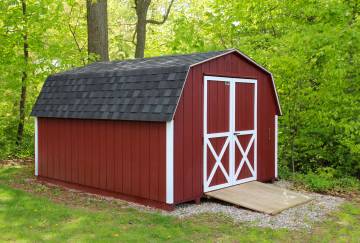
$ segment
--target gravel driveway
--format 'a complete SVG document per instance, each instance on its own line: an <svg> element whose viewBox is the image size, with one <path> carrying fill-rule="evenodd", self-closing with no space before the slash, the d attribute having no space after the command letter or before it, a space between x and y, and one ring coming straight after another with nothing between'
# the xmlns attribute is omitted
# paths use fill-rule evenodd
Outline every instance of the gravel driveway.
<svg viewBox="0 0 360 243"><path fill-rule="evenodd" d="M164 214L172 215L181 218L185 218L194 215L204 213L221 213L232 218L236 222L246 222L254 226L269 227L274 229L281 228L294 229L305 228L310 229L312 224L315 222L323 220L329 212L333 211L344 202L344 199L337 197L313 193L301 192L313 198L313 200L303 205L288 209L274 216L256 212L227 204L219 201L211 200L203 200L200 205L190 204L184 204L180 205L173 211L169 213L164 211ZM274 184L278 186L288 188L290 183L280 181Z"/></svg>

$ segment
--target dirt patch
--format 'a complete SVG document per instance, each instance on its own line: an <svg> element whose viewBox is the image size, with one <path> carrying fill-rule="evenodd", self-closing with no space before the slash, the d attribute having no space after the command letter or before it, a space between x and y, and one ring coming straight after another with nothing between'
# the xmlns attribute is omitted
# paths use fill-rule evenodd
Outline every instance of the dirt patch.
<svg viewBox="0 0 360 243"><path fill-rule="evenodd" d="M71 207L80 208L86 208L92 210L100 210L108 208L117 209L123 209L128 207L128 203L124 201L89 193L84 192L72 189L49 183L39 181L35 179L26 179L24 183L13 183L12 186L16 188L42 196L48 198L55 203L64 204Z"/></svg>
<svg viewBox="0 0 360 243"><path fill-rule="evenodd" d="M20 166L27 165L29 166L34 163L34 162L33 158L13 158L15 159L10 159L0 160L0 166Z"/></svg>

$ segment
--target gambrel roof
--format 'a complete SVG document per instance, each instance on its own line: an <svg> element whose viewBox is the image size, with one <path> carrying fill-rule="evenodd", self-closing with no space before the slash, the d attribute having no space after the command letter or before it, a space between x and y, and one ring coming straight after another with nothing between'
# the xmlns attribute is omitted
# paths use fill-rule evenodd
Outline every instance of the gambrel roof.
<svg viewBox="0 0 360 243"><path fill-rule="evenodd" d="M203 62L232 52L236 52L243 56L271 75L267 70L258 65L239 51L233 49L229 50L193 54L165 56L128 60L124 61L98 62L68 71L52 75L47 78L30 115L38 117L93 119L130 120L149 121L168 121L172 119L181 95L185 80L190 67Z"/></svg>

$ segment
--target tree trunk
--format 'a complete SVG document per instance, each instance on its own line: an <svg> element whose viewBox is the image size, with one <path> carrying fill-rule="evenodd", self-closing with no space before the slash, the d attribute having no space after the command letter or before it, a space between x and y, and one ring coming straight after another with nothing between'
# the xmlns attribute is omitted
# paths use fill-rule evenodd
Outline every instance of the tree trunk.
<svg viewBox="0 0 360 243"><path fill-rule="evenodd" d="M28 43L27 22L27 9L26 0L21 0L22 6L22 11L24 23L23 42L23 48L24 66L22 74L21 85L21 92L19 106L19 118L16 144L19 145L22 143L24 126L25 120L25 106L26 102L27 84L27 68L29 55L28 50Z"/></svg>
<svg viewBox="0 0 360 243"><path fill-rule="evenodd" d="M147 15L148 9L151 2L151 0L135 0L135 6L137 18L136 31L136 43L135 58L143 58L144 56L145 47L146 39L146 35Z"/></svg>
<svg viewBox="0 0 360 243"><path fill-rule="evenodd" d="M136 43L135 58L143 58L144 56L145 47L146 39L146 28L147 24L153 24L160 25L165 23L169 15L172 6L175 0L171 0L171 1L164 15L162 20L147 19L147 17L148 9L151 3L151 0L135 0L135 8L137 16L136 32L136 39L137 39Z"/></svg>
<svg viewBox="0 0 360 243"><path fill-rule="evenodd" d="M99 60L104 61L109 61L108 44L108 34L107 11L107 0L87 0L87 19L88 41L88 54L96 54Z"/></svg>

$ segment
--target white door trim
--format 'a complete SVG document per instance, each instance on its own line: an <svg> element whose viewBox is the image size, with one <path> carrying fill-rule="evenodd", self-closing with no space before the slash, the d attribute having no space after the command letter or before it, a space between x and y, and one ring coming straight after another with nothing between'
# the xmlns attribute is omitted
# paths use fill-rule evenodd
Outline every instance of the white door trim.
<svg viewBox="0 0 360 243"><path fill-rule="evenodd" d="M203 182L204 192L215 190L226 187L246 182L257 179L257 106L257 80L253 79L247 79L227 77L208 76L204 76L204 107L203 126L204 130L203 153ZM227 132L214 133L208 134L207 124L208 96L207 98L208 82L210 81L228 82L230 86L229 105L229 131ZM235 128L236 94L236 83L249 83L254 84L254 130L250 130L236 131ZM226 183L220 185L210 186L211 180L219 167L227 180ZM227 137L219 155L215 152L209 139L212 138L218 138L221 137ZM207 172L207 150L208 146L216 161L209 175ZM253 176L239 180L236 179L240 172L241 168L246 163ZM229 172L228 174L221 163L222 156L228 145L229 147ZM252 135L248 145L244 150L236 137L243 135ZM242 157L239 167L235 169L235 151L237 147L241 151ZM251 147L254 146L254 167L253 169L247 157Z"/></svg>
<svg viewBox="0 0 360 243"><path fill-rule="evenodd" d="M35 173L34 171L35 176L38 176L39 169L38 168L38 118L36 117L34 117L34 140L35 138L34 145L34 155L35 159L34 157L35 163Z"/></svg>
<svg viewBox="0 0 360 243"><path fill-rule="evenodd" d="M173 204L174 200L174 120L172 120L166 122L166 203L169 204Z"/></svg>
<svg viewBox="0 0 360 243"><path fill-rule="evenodd" d="M204 80L209 81L213 81L228 82L232 83L233 82L250 83L254 83L254 84L258 81L254 79L249 79L237 78L231 77L213 76L204 76Z"/></svg>

